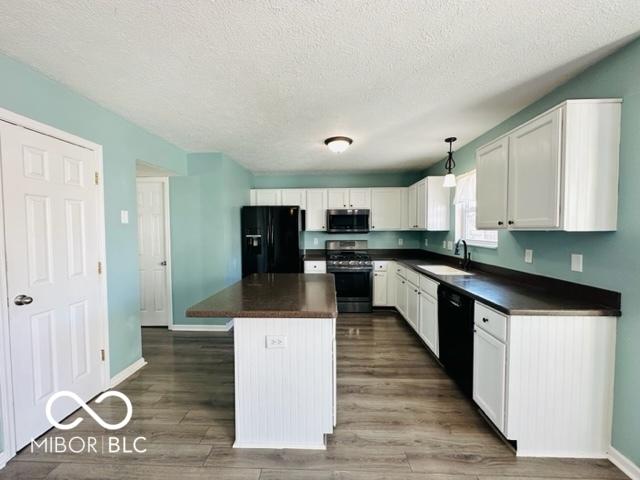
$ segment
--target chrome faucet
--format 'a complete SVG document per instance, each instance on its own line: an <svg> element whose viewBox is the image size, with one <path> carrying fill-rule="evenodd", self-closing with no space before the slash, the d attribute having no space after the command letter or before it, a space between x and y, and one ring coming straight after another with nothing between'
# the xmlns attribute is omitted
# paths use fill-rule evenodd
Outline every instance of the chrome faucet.
<svg viewBox="0 0 640 480"><path fill-rule="evenodd" d="M462 244L464 248L463 252L463 256L461 262L460 261L463 270L468 270L469 265L471 260L471 254L468 250L467 241L460 239L456 244L454 254L459 256L460 252L460 244Z"/></svg>

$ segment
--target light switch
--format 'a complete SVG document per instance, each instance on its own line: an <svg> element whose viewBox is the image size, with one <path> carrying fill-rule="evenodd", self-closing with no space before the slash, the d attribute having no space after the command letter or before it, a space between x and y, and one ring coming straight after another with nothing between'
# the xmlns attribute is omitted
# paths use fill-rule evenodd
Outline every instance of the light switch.
<svg viewBox="0 0 640 480"><path fill-rule="evenodd" d="M451 241L447 241L447 249L449 250L453 250L453 242Z"/></svg>
<svg viewBox="0 0 640 480"><path fill-rule="evenodd" d="M428 238L425 238L424 241L424 245L427 246L428 246Z"/></svg>
<svg viewBox="0 0 640 480"><path fill-rule="evenodd" d="M279 348L287 348L287 337L283 335L266 335L266 349Z"/></svg>
<svg viewBox="0 0 640 480"><path fill-rule="evenodd" d="M317 237L314 237L313 239L313 243L314 245L318 245L319 241Z"/></svg>
<svg viewBox="0 0 640 480"><path fill-rule="evenodd" d="M121 210L120 214L121 216L121 223L124 224L128 224L129 222L129 214L128 210Z"/></svg>
<svg viewBox="0 0 640 480"><path fill-rule="evenodd" d="M403 238L398 238L398 244L399 246L403 246L404 242Z"/></svg>
<svg viewBox="0 0 640 480"><path fill-rule="evenodd" d="M577 272L582 272L583 270L583 255L581 254L571 254L571 270Z"/></svg>
<svg viewBox="0 0 640 480"><path fill-rule="evenodd" d="M447 244L446 240L443 240L442 244L442 248L445 249L447 248Z"/></svg>
<svg viewBox="0 0 640 480"><path fill-rule="evenodd" d="M525 263L532 263L533 261L533 250L529 249L525 249L524 258Z"/></svg>

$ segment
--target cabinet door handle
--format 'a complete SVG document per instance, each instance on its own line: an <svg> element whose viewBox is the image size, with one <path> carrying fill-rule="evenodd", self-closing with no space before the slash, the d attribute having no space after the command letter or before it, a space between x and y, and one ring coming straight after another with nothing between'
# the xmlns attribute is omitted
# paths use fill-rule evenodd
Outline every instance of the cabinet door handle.
<svg viewBox="0 0 640 480"><path fill-rule="evenodd" d="M498 221L497 223L499 226L504 224L504 222L502 221Z"/></svg>
<svg viewBox="0 0 640 480"><path fill-rule="evenodd" d="M489 322L489 319L485 317L484 318L483 316L482 321L485 323Z"/></svg>
<svg viewBox="0 0 640 480"><path fill-rule="evenodd" d="M508 222L509 225L513 225L514 223L514 221L510 220Z"/></svg>

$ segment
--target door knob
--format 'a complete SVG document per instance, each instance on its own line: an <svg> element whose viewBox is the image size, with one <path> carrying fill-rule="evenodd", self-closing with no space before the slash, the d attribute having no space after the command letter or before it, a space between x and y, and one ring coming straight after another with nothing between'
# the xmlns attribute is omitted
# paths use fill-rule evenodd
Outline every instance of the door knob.
<svg viewBox="0 0 640 480"><path fill-rule="evenodd" d="M161 266L165 266L167 265L167 261L161 261L160 264Z"/></svg>
<svg viewBox="0 0 640 480"><path fill-rule="evenodd" d="M33 298L29 296L21 294L21 295L16 296L14 299L14 303L19 306L32 304L31 303L33 302Z"/></svg>

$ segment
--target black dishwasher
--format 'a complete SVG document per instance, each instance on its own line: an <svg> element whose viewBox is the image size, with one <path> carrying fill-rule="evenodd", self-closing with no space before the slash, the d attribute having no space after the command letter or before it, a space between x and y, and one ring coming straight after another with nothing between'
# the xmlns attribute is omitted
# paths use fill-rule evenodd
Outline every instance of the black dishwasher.
<svg viewBox="0 0 640 480"><path fill-rule="evenodd" d="M438 288L438 315L439 337L439 359L447 372L467 397L472 398L473 372L474 319L474 302L471 298L461 294L452 289L445 287L441 284Z"/></svg>

